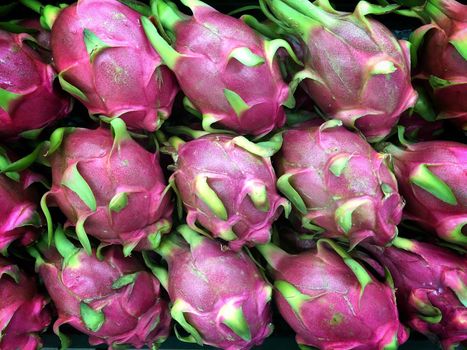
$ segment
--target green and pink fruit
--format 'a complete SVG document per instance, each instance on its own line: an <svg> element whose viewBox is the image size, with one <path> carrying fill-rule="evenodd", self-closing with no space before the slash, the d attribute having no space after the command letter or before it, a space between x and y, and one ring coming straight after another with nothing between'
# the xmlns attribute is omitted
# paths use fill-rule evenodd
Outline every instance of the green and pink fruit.
<svg viewBox="0 0 467 350"><path fill-rule="evenodd" d="M363 240L380 246L388 245L397 234L397 227L402 217L403 200L399 194L396 179L387 166L385 156L376 152L362 137L344 128L340 120L331 120L324 123L313 121L288 130L283 135L284 140L282 148L275 158L275 164L279 177L277 185L283 194L291 201L302 227L326 237L337 238L349 241L352 248Z"/></svg>
<svg viewBox="0 0 467 350"><path fill-rule="evenodd" d="M276 177L269 157L275 150L279 148L282 140L279 136L264 144L255 144L240 136L236 137L219 134L210 134L185 143L179 146L176 158L176 170L172 177L179 195L187 212L187 222L190 227L197 230L196 223L201 225L214 237L228 241L230 249L238 250L245 246L268 243L270 239L272 223L278 218L282 211L281 205L289 212L289 203L276 192Z"/></svg>
<svg viewBox="0 0 467 350"><path fill-rule="evenodd" d="M460 143L448 141L429 141L407 145L404 150L390 144L384 150L392 155L395 173L400 187L400 191L406 202L404 213L407 218L415 221L427 229L435 231L439 238L467 247L467 146Z"/></svg>
<svg viewBox="0 0 467 350"><path fill-rule="evenodd" d="M361 0L353 13L341 12L334 10L328 0L319 0L313 3L306 0L263 0L265 14L272 19L281 21L286 30L301 38L308 48L304 61L305 69L295 75L295 85L303 80L303 87L319 108L330 117L343 121L345 125L360 130L370 142L377 142L389 135L392 129L396 125L401 113L415 104L417 95L411 84L409 44L404 41L398 41L385 26L366 16L373 14L383 14L392 11L396 6L380 7Z"/></svg>
<svg viewBox="0 0 467 350"><path fill-rule="evenodd" d="M146 150L130 137L122 120L117 118L111 121L112 131L102 127L94 130L75 128L59 128L52 134L48 154L52 170L52 189L43 197L42 206L48 219L50 235L52 230L51 219L46 206L47 199L51 198L67 217L69 225L75 226L79 238L84 247L90 252L90 245L87 234L99 239L103 245L119 244L124 246L125 255L129 255L133 249L141 250L154 248L158 245L162 234L170 232L172 221L171 217L173 206L170 200L170 194L159 161L159 156Z"/></svg>
<svg viewBox="0 0 467 350"><path fill-rule="evenodd" d="M38 292L35 279L27 275L16 266L4 259L0 258L0 348L3 350L35 350L41 348L42 344L39 334L43 332L49 325L51 321L51 317L50 312L47 306L48 302L45 297Z"/></svg>
<svg viewBox="0 0 467 350"><path fill-rule="evenodd" d="M395 349L407 340L408 334L399 321L393 286L388 283L380 282L366 270L364 266L349 256L343 248L329 240L322 239L318 241L315 248L297 255L290 255L272 244L256 246L271 267L275 287L274 298L282 316L296 333L297 343L302 346L310 346L324 350L340 349L345 350L384 350Z"/></svg>
<svg viewBox="0 0 467 350"><path fill-rule="evenodd" d="M289 91L288 87L283 81L275 55L278 48L284 48L297 60L288 43L281 39L269 41L264 39L241 20L221 13L199 0L182 0L182 3L191 9L194 16L190 17L178 11L173 3L166 1L154 2L158 20L170 35L175 38L173 48L163 39L149 19L142 18L143 26L151 42L169 68L174 71L181 87L187 98L186 102L192 109L197 110L203 119L203 126L207 131L212 131L211 125L216 124L241 134L264 135L285 124L285 113L282 106L288 103Z"/></svg>
<svg viewBox="0 0 467 350"><path fill-rule="evenodd" d="M27 44L35 40L27 34L13 34L0 30L0 135L2 139L21 136L30 138L36 136L43 128L64 117L70 112L72 104L70 98L65 96L55 83L55 73L51 66L36 52Z"/></svg>
<svg viewBox="0 0 467 350"><path fill-rule="evenodd" d="M184 238L174 234L164 239L157 250L168 263L168 271L158 267L152 266L153 271L168 291L172 303L171 312L172 318L189 334L184 338L175 328L177 337L184 341L208 345L227 350L249 349L262 343L272 332L270 301L273 289L264 279L255 264L245 252L236 252L226 249L218 242L198 234L185 226L181 226L178 230Z"/></svg>
<svg viewBox="0 0 467 350"><path fill-rule="evenodd" d="M76 248L66 237L62 229L58 227L54 236L54 247L50 248L39 245L40 251L32 251L36 258L36 268L57 310L58 316L53 328L55 333L61 338L63 348L67 347L68 340L60 331L61 325L68 325L89 336L90 345L106 344L113 349L123 345L130 345L139 349L146 345L154 348L166 339L169 334L171 322L166 301L161 298L159 281L147 271L137 258L124 258L121 248L116 246L105 248L97 253L94 249L90 255L83 249Z"/></svg>

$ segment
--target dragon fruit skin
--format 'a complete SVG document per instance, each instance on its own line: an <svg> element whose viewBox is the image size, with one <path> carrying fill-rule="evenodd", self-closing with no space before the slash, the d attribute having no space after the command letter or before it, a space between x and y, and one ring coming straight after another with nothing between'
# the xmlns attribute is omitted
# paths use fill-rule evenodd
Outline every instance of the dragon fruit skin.
<svg viewBox="0 0 467 350"><path fill-rule="evenodd" d="M467 302L465 297L467 282L467 263L464 257L446 249L432 244L399 238L397 238L392 246L384 249L372 247L375 258L388 268L394 280L396 291L396 297L399 305L401 320L406 323L412 328L434 340L439 340L444 349L454 349L458 343L467 343L467 335L465 324L467 317Z"/></svg>
<svg viewBox="0 0 467 350"><path fill-rule="evenodd" d="M272 223L278 218L282 211L280 206L284 206L287 212L289 203L277 193L275 186L276 177L269 157L256 149L254 145L244 138L218 134L210 134L181 145L178 150L176 169L172 177L187 212L187 222L190 227L196 230L197 222L207 229L213 237L227 240L231 249L238 250L245 245L250 246L269 242Z"/></svg>
<svg viewBox="0 0 467 350"><path fill-rule="evenodd" d="M444 119L456 118L456 124L460 125L463 130L467 130L467 52L465 48L465 44L467 29L467 5L461 3L454 0L427 0L421 15L429 23L419 28L412 34L411 39L413 46L413 53L417 66L416 79L420 79L425 82L431 92L439 113L437 118Z"/></svg>
<svg viewBox="0 0 467 350"><path fill-rule="evenodd" d="M84 104L92 115L102 115L109 118L121 117L131 129L153 131L159 128L163 121L169 117L178 87L174 76L167 68L161 65L161 58L152 48L146 38L139 19L140 14L116 0L80 0L61 11L52 26L51 45L54 60L63 87Z"/></svg>
<svg viewBox="0 0 467 350"><path fill-rule="evenodd" d="M180 19L175 23L165 23L175 35L174 49L166 43L148 19L143 20L143 25L149 38L166 63L175 73L182 89L192 106L202 114L204 130L212 131L211 125L215 123L241 134L264 135L275 129L283 126L285 122L285 114L282 105L286 104L289 94L289 89L282 79L278 64L274 57L280 45L293 54L289 45L283 40L266 41L242 21L224 14L197 0L181 0L194 13L192 18L176 12ZM159 19L163 24L175 14L173 6L158 0Z"/></svg>
<svg viewBox="0 0 467 350"><path fill-rule="evenodd" d="M384 156L374 151L368 143L358 135L344 128L339 120L331 120L321 124L317 120L296 127L285 132L282 150L275 156L275 163L279 178L277 185L280 190L292 203L295 209L295 213L301 219L302 227L321 233L326 237L347 239L352 247L364 240L383 246L389 244L397 234L396 226L401 221L403 202L398 192L396 179L387 167Z"/></svg>
<svg viewBox="0 0 467 350"><path fill-rule="evenodd" d="M81 243L89 251L90 247L86 233L99 239L104 245L119 244L124 246L125 255L129 255L134 248L138 250L151 249L157 246L160 240L160 235L169 232L171 225L171 216L173 208L162 170L159 164L158 155L148 152L129 136L121 119L115 119L111 121L112 131L102 128L94 130L84 129L58 129L56 135L64 134L62 142L52 146L56 151L48 153L52 169L52 189L45 195L54 201L66 216L70 225L76 226Z"/></svg>
<svg viewBox="0 0 467 350"><path fill-rule="evenodd" d="M51 321L51 317L45 297L38 293L35 279L28 276L15 265L0 257L0 326L1 330L0 341L0 348L3 350L35 350L41 347L41 341L38 335L47 328Z"/></svg>
<svg viewBox="0 0 467 350"><path fill-rule="evenodd" d="M62 93L54 84L55 74L51 66L46 63L34 50L27 45L26 41L35 39L26 34L12 34L0 30L0 59L2 63L0 67L0 138L15 138L22 135L26 136L28 132L34 132L47 126L68 114L71 109L71 100Z"/></svg>
<svg viewBox="0 0 467 350"><path fill-rule="evenodd" d="M264 280L254 262L243 251L237 252L227 250L218 242L198 234L185 225L178 228L185 240L178 236L165 238L157 250L168 263L168 272L160 269L154 271L168 291L172 304L171 315L191 336L182 340L209 345L227 350L246 350L262 343L272 332L270 301L272 294L272 287Z"/></svg>
<svg viewBox="0 0 467 350"><path fill-rule="evenodd" d="M54 324L54 332L61 337L60 326L67 324L88 335L90 344L95 345L105 343L111 348L125 344L138 348L160 343L169 335L171 322L166 301L161 298L159 281L135 258L124 258L120 247L114 246L102 249L98 258L93 250L90 256L82 249L76 248L66 237L60 228L54 234L55 248L49 248L42 251L43 257L37 252L36 268L55 306L59 317Z"/></svg>
<svg viewBox="0 0 467 350"><path fill-rule="evenodd" d="M395 173L399 183L400 191L406 202L404 213L407 218L415 221L428 229L434 230L439 237L447 241L467 246L467 155L467 146L461 143L446 141L428 141L415 144L407 145L405 150L390 145L384 150L392 155Z"/></svg>
<svg viewBox="0 0 467 350"><path fill-rule="evenodd" d="M33 242L38 234L39 228L42 224L40 216L37 210L39 196L31 186L40 180L39 176L27 170L20 172L9 172L0 174L0 250L4 252L13 241L19 240L21 244L27 245ZM0 147L0 171L3 171L10 162L10 153Z"/></svg>
<svg viewBox="0 0 467 350"><path fill-rule="evenodd" d="M304 63L306 68L296 75L297 82L303 80L305 90L323 112L329 116L343 121L345 125L360 130L370 142L376 142L386 137L397 123L401 113L415 104L417 95L411 84L409 47L407 42L397 40L387 28L378 22L365 16L369 14L385 13L395 8L390 6L384 8L361 1L352 14L335 11L327 0L321 0L311 3L300 0L264 0L276 16L285 23L306 43L308 50Z"/></svg>
<svg viewBox="0 0 467 350"><path fill-rule="evenodd" d="M257 246L271 267L274 280L274 298L282 316L297 334L296 339L298 344L316 347L323 350L339 349L344 350L356 349L360 350L393 349L407 340L409 334L399 322L393 289L388 285L377 280L367 272L361 264L354 260L340 247L328 240L320 240L314 249L295 255L289 255L272 244Z"/></svg>

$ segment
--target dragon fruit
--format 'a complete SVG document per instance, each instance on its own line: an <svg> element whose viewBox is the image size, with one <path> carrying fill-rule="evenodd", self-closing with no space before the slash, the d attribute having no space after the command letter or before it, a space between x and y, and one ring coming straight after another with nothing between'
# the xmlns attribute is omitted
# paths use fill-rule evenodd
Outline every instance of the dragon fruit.
<svg viewBox="0 0 467 350"><path fill-rule="evenodd" d="M157 250L168 263L168 271L158 267L151 267L167 290L172 301L171 316L189 334L185 338L176 331L176 335L180 340L214 346L226 350L247 350L256 345L260 345L272 332L270 301L272 294L272 288L261 276L254 262L243 252L235 252L224 249L220 243L197 234L185 225L178 228L184 239L175 235L171 235L164 239Z"/></svg>
<svg viewBox="0 0 467 350"><path fill-rule="evenodd" d="M379 141L388 135L396 124L401 113L415 104L417 96L411 84L409 48L407 42L397 40L388 29L378 22L366 17L370 14L382 14L393 10L395 6L381 7L361 0L353 13L339 12L333 9L327 0L320 0L313 3L302 0L261 0L267 4L263 8L269 17L276 16L286 25L286 29L301 37L308 48L304 70L296 74L295 84L303 80L304 86L309 95L323 112L333 118L341 120L348 126L357 128L372 142ZM272 13L267 10L268 6Z"/></svg>
<svg viewBox="0 0 467 350"><path fill-rule="evenodd" d="M427 0L425 5L414 10L427 24L419 28L412 34L411 38L414 63L417 67L416 78L424 81L431 91L439 113L438 118L443 119L449 119L454 118L463 130L467 130L467 50L466 46L467 24L467 6L454 0Z"/></svg>
<svg viewBox="0 0 467 350"><path fill-rule="evenodd" d="M120 247L114 246L105 248L97 253L93 250L90 256L83 249L79 249L70 242L61 228L57 228L54 235L55 248L48 248L46 244L39 245L40 251L33 252L36 258L36 267L58 312L58 318L53 327L55 333L59 335L65 348L68 340L60 331L61 326L67 324L88 335L90 344L95 345L105 343L114 348L125 344L140 348L146 345L150 347L164 341L169 334L171 322L166 301L160 298L160 282L135 258L124 258Z"/></svg>
<svg viewBox="0 0 467 350"><path fill-rule="evenodd" d="M45 297L38 293L36 283L34 279L28 276L15 265L0 257L0 326L1 330L0 339L0 348L3 350L35 350L41 347L41 341L38 335L47 328L51 320L50 314Z"/></svg>
<svg viewBox="0 0 467 350"><path fill-rule="evenodd" d="M369 144L358 135L344 128L340 120L331 120L321 124L317 120L296 127L285 132L283 146L275 159L275 163L279 178L277 183L278 187L292 203L303 227L329 237L347 239L353 247L364 240L380 245L388 245L397 234L396 226L401 221L403 202L398 192L396 179L387 166L384 156L374 151Z"/></svg>
<svg viewBox="0 0 467 350"><path fill-rule="evenodd" d="M143 26L152 44L161 55L164 61L175 73L182 89L187 97L186 103L201 114L203 118L203 126L205 130L212 131L211 125L215 123L241 134L263 135L285 124L285 114L282 106L288 102L289 90L287 85L283 82L277 62L274 57L277 50L281 47L285 48L292 57L296 58L288 43L281 39L266 41L242 21L221 13L198 0L181 0L183 4L189 7L193 13L193 18L182 14L168 1L156 1L158 19L170 34L175 37L174 49L159 34L148 18L142 18Z"/></svg>
<svg viewBox="0 0 467 350"><path fill-rule="evenodd" d="M161 58L152 48L147 39L141 26L138 12L116 0L79 0L71 5L62 9L48 5L44 7L38 6L34 0L24 0L23 3L43 14L42 22L51 28L51 46L54 62L59 72L58 77L63 88L83 103L92 115L101 116L106 120L121 117L131 129L154 131L169 117L174 99L178 89L175 78L168 68L161 65Z"/></svg>
<svg viewBox="0 0 467 350"><path fill-rule="evenodd" d="M40 215L36 212L39 197L35 190L30 187L36 182L41 180L39 176L27 170L19 172L4 172L11 164L9 154L6 150L0 147L0 250L4 252L13 241L18 240L24 245L28 245L34 241L42 224Z"/></svg>
<svg viewBox="0 0 467 350"><path fill-rule="evenodd" d="M50 235L52 227L50 215L45 204L48 198L52 199L67 217L69 224L75 226L79 238L84 247L90 252L90 245L87 234L94 236L101 241L103 245L116 244L124 245L124 255L129 255L133 249L152 249L159 244L161 234L169 232L171 225L172 204L157 154L150 153L133 140L127 132L123 120L116 118L111 121L112 131L101 127L95 130L67 128L57 129L51 137L51 143L48 155L52 170L52 189L43 197L42 206L48 220Z"/></svg>
<svg viewBox="0 0 467 350"><path fill-rule="evenodd" d="M269 158L274 149L280 147L281 137L277 137L264 147L260 144L254 144L242 136L236 137L218 134L210 134L194 140L190 141L179 146L177 155L176 170L172 176L172 180L176 186L179 195L187 211L187 223L193 229L198 230L196 223L200 224L209 231L212 236L228 241L230 249L238 250L245 245L252 246L259 243L263 244L269 242L272 223L276 220L281 213L281 206L286 207L286 214L289 210L289 203L277 193L275 186L276 177Z"/></svg>
<svg viewBox="0 0 467 350"><path fill-rule="evenodd" d="M404 127L404 132L405 136L412 140L423 141L428 141L436 139L444 130L443 125L443 121L439 120L435 121L428 121L426 120L418 114L405 112L401 116L398 124Z"/></svg>
<svg viewBox="0 0 467 350"><path fill-rule="evenodd" d="M0 78L0 138L16 138L17 136L32 137L45 127L68 114L71 109L71 100L62 93L54 84L55 74L51 66L46 63L26 42L35 40L27 34L13 34L0 30Z"/></svg>
<svg viewBox="0 0 467 350"><path fill-rule="evenodd" d="M299 345L312 346L323 350L344 349L374 350L393 349L407 340L408 334L399 321L393 288L389 285L376 280L360 263L353 259L340 247L328 240L323 239L318 241L316 248L296 255L289 255L273 244L256 246L273 270L275 292L274 297L282 316L297 334L296 340Z"/></svg>
<svg viewBox="0 0 467 350"><path fill-rule="evenodd" d="M399 183L401 193L406 201L405 216L409 219L417 222L426 228L434 230L439 237L447 241L467 246L467 146L461 143L446 141L428 141L406 146L405 151L393 145L389 145L384 149L391 154L393 159L395 172Z"/></svg>
<svg viewBox="0 0 467 350"><path fill-rule="evenodd" d="M375 247L371 249L377 259L389 269L394 279L397 300L399 305L401 320L417 331L428 336L431 340L439 340L445 350L454 349L460 342L467 346L467 335L465 323L467 318L467 301L466 297L467 275L467 262L464 256L458 255L452 251L434 245L401 238L397 238L392 246L385 249Z"/></svg>

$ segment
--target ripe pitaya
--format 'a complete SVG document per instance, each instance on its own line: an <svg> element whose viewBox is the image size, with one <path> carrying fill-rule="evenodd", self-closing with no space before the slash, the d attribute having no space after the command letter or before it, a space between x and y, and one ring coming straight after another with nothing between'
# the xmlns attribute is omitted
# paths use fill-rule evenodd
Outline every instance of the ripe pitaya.
<svg viewBox="0 0 467 350"><path fill-rule="evenodd" d="M52 134L50 149L48 153L52 169L52 188L43 199L43 207L49 222L49 233L51 233L50 217L44 204L48 197L54 201L67 217L69 224L75 226L80 240L84 247L90 252L90 245L86 234L90 234L100 240L103 245L120 244L124 246L125 255L130 254L133 249L152 249L159 244L161 234L169 232L171 225L172 204L157 154L150 153L133 140L127 132L123 121L117 118L111 121L112 131L101 127L95 130L67 128L58 129Z"/></svg>
<svg viewBox="0 0 467 350"><path fill-rule="evenodd" d="M189 7L193 13L193 18L182 14L168 1L156 1L159 22L175 37L174 49L158 34L153 24L146 18L142 19L143 26L154 47L161 55L165 63L175 72L181 87L188 99L187 103L203 115L203 127L211 132L211 125L215 123L242 134L264 135L276 128L283 126L285 122L285 114L282 107L288 98L289 91L287 86L282 80L278 64L274 57L276 52L280 47L284 47L295 57L288 43L281 39L270 41L265 40L242 21L221 13L198 0L182 0L182 3Z"/></svg>
<svg viewBox="0 0 467 350"><path fill-rule="evenodd" d="M461 3L454 0L427 0L423 7L414 10L427 24L417 29L411 36L413 58L417 67L416 78L424 80L430 88L439 113L438 118L444 119L449 118L455 118L462 128L467 131L467 48L466 44L467 26L467 5Z"/></svg>
<svg viewBox="0 0 467 350"><path fill-rule="evenodd" d="M101 116L105 119L119 117L123 119L131 129L154 131L159 128L163 121L169 117L174 99L178 90L175 78L168 68L161 65L161 58L153 49L147 39L141 26L139 13L117 0L80 0L62 9L47 6L38 9L44 14L43 21L52 28L51 45L54 62L59 72L59 79L63 88L82 102L92 115ZM37 10L34 1L26 0L22 2Z"/></svg>
<svg viewBox="0 0 467 350"><path fill-rule="evenodd" d="M410 327L434 340L439 340L445 350L454 349L459 342L467 345L467 333L466 329L467 311L467 262L464 256L458 255L452 251L430 244L398 238L394 240L394 245L385 249L374 247L370 249L378 260L388 268L393 276L396 289L396 295L402 321L407 323Z"/></svg>
<svg viewBox="0 0 467 350"><path fill-rule="evenodd" d="M302 0L261 0L269 5L272 12L306 43L308 50L305 60L305 70L296 74L296 82L304 80L306 90L315 103L330 117L340 119L348 126L357 128L372 142L379 141L388 135L396 124L401 113L415 104L416 94L411 85L409 51L407 42L397 40L389 30L377 21L367 18L368 14L386 13L395 7L382 8L364 1L360 1L353 13L339 12L333 9L327 0L320 0L313 3ZM268 16L273 16L267 11Z"/></svg>
<svg viewBox="0 0 467 350"><path fill-rule="evenodd" d="M37 193L30 186L41 179L40 177L26 170L19 172L10 172L0 173L0 251L5 251L12 242L18 239L23 245L27 245L34 241L38 233L38 228L42 225L40 216L36 210L39 198ZM10 164L10 160L6 150L0 147L0 172L3 172Z"/></svg>
<svg viewBox="0 0 467 350"><path fill-rule="evenodd" d="M35 279L28 276L15 265L0 257L0 348L3 350L35 350L42 347L41 341L38 334L44 331L50 324L51 318L45 297L38 293Z"/></svg>
<svg viewBox="0 0 467 350"><path fill-rule="evenodd" d="M260 345L272 332L270 301L272 293L272 287L264 280L254 262L243 252L235 252L224 249L220 243L197 234L186 226L181 226L179 230L185 241L178 236L172 235L163 240L158 251L168 263L168 272L161 268L153 267L153 270L168 291L172 303L171 315L189 335L185 338L176 333L181 340L214 346L226 350L246 350L256 345Z"/></svg>
<svg viewBox="0 0 467 350"><path fill-rule="evenodd" d="M319 122L313 121L289 130L284 133L283 147L275 160L276 168L280 177L277 184L279 188L292 203L301 220L303 227L323 234L327 237L347 239L352 247L365 239L377 245L388 245L397 234L396 226L401 220L403 202L398 192L396 179L387 166L384 156L375 152L367 142L358 135L345 129L339 120L330 120L320 125Z"/></svg>
<svg viewBox="0 0 467 350"><path fill-rule="evenodd" d="M124 258L120 247L114 246L102 249L98 255L94 250L90 256L82 249L76 248L66 237L62 229L58 227L54 236L55 248L40 247L42 252L35 251L36 267L58 312L58 318L54 325L54 332L62 338L62 345L66 345L67 340L60 332L60 326L67 324L88 335L90 344L95 345L105 343L112 349L125 344L140 348L146 345L150 347L165 340L170 331L170 319L167 304L160 296L160 283L150 272L146 271L140 261L135 258Z"/></svg>
<svg viewBox="0 0 467 350"><path fill-rule="evenodd" d="M324 350L344 349L373 350L394 349L407 340L408 334L399 321L394 294L392 287L375 279L360 263L353 259L340 247L328 240L319 240L315 249L295 255L289 255L272 244L257 246L272 268L275 288L274 298L282 316L297 334L296 339L298 344L312 346Z"/></svg>
<svg viewBox="0 0 467 350"><path fill-rule="evenodd" d="M443 133L443 121L439 120L435 121L428 121L416 113L412 113L406 112L401 115L401 117L399 121L399 125L404 127L404 133L407 138L411 140L423 141L427 141L436 139L439 135Z"/></svg>
<svg viewBox="0 0 467 350"><path fill-rule="evenodd" d="M406 202L404 213L408 219L416 221L426 228L435 230L438 236L447 241L467 246L467 146L461 143L446 141L429 141L405 146L404 150L390 144L384 149L391 154L394 162L394 168L400 187L400 191Z"/></svg>
<svg viewBox="0 0 467 350"><path fill-rule="evenodd" d="M269 158L272 151L252 143L245 138L218 134L210 134L183 144L179 146L175 172L172 176L181 199L187 211L187 224L195 230L197 222L211 233L213 237L219 237L229 242L230 248L237 250L245 245L252 246L259 243L263 244L269 242L272 223L277 219L281 212L280 206L285 206L287 213L289 209L289 203L276 192L276 177Z"/></svg>
<svg viewBox="0 0 467 350"><path fill-rule="evenodd" d="M27 34L13 34L0 30L0 138L13 138L19 136L31 137L48 125L68 114L71 108L71 100L62 93L54 84L55 74L51 66L46 63L26 42L35 40Z"/></svg>

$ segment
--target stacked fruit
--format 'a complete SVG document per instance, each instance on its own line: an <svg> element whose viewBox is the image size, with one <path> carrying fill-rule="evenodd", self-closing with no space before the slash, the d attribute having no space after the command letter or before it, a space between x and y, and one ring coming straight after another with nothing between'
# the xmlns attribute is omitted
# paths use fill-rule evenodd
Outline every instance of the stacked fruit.
<svg viewBox="0 0 467 350"><path fill-rule="evenodd" d="M150 4L129 0L84 0L56 6L31 0L0 6L0 16L10 19L19 14L31 14L30 18L0 22L0 225L0 349L40 349L41 335L50 325L65 349L70 345L64 324L89 336L89 343L116 349L126 346L157 348L173 331L179 340L231 350L248 349L260 345L274 332L273 313L278 312L295 333L298 346L330 350L395 349L409 338L409 327L449 350L467 344L467 150L465 143L467 112L467 6L452 0L398 0L398 4L359 2L351 13L337 10L326 0L259 0L259 5L236 9L241 18L225 14L198 0L180 0L185 9L167 0L150 0ZM418 17L425 25L413 31L409 41L399 39L372 15ZM261 14L262 22L248 12Z"/></svg>

